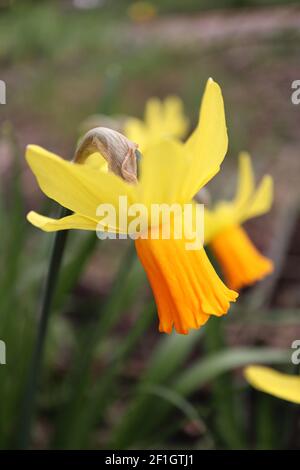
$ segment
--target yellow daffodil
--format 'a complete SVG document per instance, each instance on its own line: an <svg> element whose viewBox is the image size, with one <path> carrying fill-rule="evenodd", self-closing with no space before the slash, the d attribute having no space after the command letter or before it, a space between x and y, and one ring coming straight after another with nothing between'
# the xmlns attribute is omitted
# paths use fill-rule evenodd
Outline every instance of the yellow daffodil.
<svg viewBox="0 0 300 470"><path fill-rule="evenodd" d="M128 8L127 13L128 11L128 16L135 22L139 23L143 23L151 20L157 16L157 11L156 6L152 3L148 1L135 1L135 2L131 4Z"/></svg>
<svg viewBox="0 0 300 470"><path fill-rule="evenodd" d="M273 266L272 261L260 254L249 238L246 232L241 226L242 223L251 218L264 214L270 209L273 198L273 182L271 176L267 175L263 178L258 188L254 188L254 178L252 169L250 156L246 153L241 153L239 157L239 174L237 192L235 198L231 202L223 201L217 203L213 209L205 211L205 244L209 245L220 263L222 269L227 283L230 288L238 290L243 287L251 284L261 279L268 274L272 272Z"/></svg>
<svg viewBox="0 0 300 470"><path fill-rule="evenodd" d="M188 128L188 119L184 114L182 101L177 96L170 96L161 102L158 98L151 98L146 102L144 120L140 120L136 118L128 118L124 126L124 134L132 141L138 143L140 149L143 154L148 145L153 145L153 142L157 141L164 137L169 137L181 139L185 136Z"/></svg>
<svg viewBox="0 0 300 470"><path fill-rule="evenodd" d="M261 391L269 394L281 399L300 404L300 376L295 376L284 374L270 368L262 366L254 366L254 365L246 368L244 372L247 381L255 388Z"/></svg>
<svg viewBox="0 0 300 470"><path fill-rule="evenodd" d="M73 214L58 220L42 216L34 212L28 213L28 221L45 231L54 231L68 229L101 230L116 232L122 232L123 228L120 224L101 219L96 212L100 204L109 204L118 209L120 196L126 196L129 204L139 203L148 208L154 204L177 204L182 205L192 200L194 194L218 172L227 150L228 143L223 100L220 88L213 80L209 78L201 106L198 126L186 144L173 140L154 141L153 146L147 145L139 166L139 177L137 182L128 182L121 179L123 167L121 161L117 167L118 174L103 171L97 160L101 161L101 155L97 153L86 157L83 162L69 162L37 146L30 145L27 149L26 156L29 165L37 179L39 186L45 194L73 212ZM174 325L177 332L187 334L190 328L198 328L206 322L210 315L220 316L227 313L231 301L235 301L238 294L226 287L217 275L207 257L203 247L197 250L186 250L186 238L177 239L173 234L173 223L170 228L170 239L156 239L139 237L135 241L137 252L146 271L157 303L160 331L170 333Z"/></svg>

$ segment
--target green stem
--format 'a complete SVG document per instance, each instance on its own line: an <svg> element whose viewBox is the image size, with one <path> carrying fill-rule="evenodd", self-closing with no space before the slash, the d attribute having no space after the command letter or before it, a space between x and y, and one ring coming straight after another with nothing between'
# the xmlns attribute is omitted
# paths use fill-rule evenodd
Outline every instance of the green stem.
<svg viewBox="0 0 300 470"><path fill-rule="evenodd" d="M74 432L76 432L76 426L80 426L78 422L82 413L82 404L87 390L91 388L92 384L91 367L93 356L97 347L115 324L119 318L120 313L124 308L124 303L126 303L125 295L128 290L128 284L126 281L134 265L136 258L135 244L131 241L124 258L121 262L113 287L108 299L100 310L100 315L97 323L92 326L88 333L84 336L84 340L78 349L79 354L74 361L74 368L70 374L71 394L67 405L64 407L63 412L58 422L57 433L54 439L54 446L63 444L68 447L72 441ZM97 349L97 353L100 354L100 349Z"/></svg>
<svg viewBox="0 0 300 470"><path fill-rule="evenodd" d="M38 328L37 337L33 352L32 361L25 390L23 405L21 409L21 416L17 444L18 448L22 449L26 449L30 442L30 438L31 428L35 410L38 383L43 357L45 346L45 341L47 334L50 313L55 290L59 272L67 239L68 231L58 231L55 235L46 281L42 302ZM70 214L70 211L61 207L60 218Z"/></svg>

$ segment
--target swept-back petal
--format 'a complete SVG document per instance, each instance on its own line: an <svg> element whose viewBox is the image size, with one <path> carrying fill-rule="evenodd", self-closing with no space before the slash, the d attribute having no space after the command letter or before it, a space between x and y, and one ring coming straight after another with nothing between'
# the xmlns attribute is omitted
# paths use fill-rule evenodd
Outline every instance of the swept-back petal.
<svg viewBox="0 0 300 470"><path fill-rule="evenodd" d="M149 132L149 137L155 138L170 137L182 138L187 131L188 121L184 114L182 101L177 96L169 96L163 101L161 101L157 98L151 98L147 101L145 115L145 121L146 127Z"/></svg>
<svg viewBox="0 0 300 470"><path fill-rule="evenodd" d="M180 139L185 136L188 128L189 122L188 118L184 115L184 109L182 100L176 96L168 96L164 102L164 120L167 134L171 137L176 137Z"/></svg>
<svg viewBox="0 0 300 470"><path fill-rule="evenodd" d="M125 123L123 131L127 138L132 141L136 143L141 151L143 151L147 143L147 134L146 130L145 125L142 121L136 118L128 118Z"/></svg>
<svg viewBox="0 0 300 470"><path fill-rule="evenodd" d="M247 208L247 209L241 218L241 222L246 220L257 216L262 215L269 211L272 205L273 199L273 180L270 175L266 175L262 180Z"/></svg>
<svg viewBox="0 0 300 470"><path fill-rule="evenodd" d="M182 179L188 168L188 163L184 156L183 144L174 140L170 140L166 139L157 144L147 148L140 164L140 175L139 182L136 188L139 200L141 202L148 206L152 203L156 204L165 203L184 202L183 193Z"/></svg>
<svg viewBox="0 0 300 470"><path fill-rule="evenodd" d="M190 170L185 182L186 193L191 197L215 175L218 171L227 151L228 143L223 98L219 85L210 78L207 83L200 110L199 122L197 127L185 144L185 151L188 157L190 164Z"/></svg>
<svg viewBox="0 0 300 470"><path fill-rule="evenodd" d="M238 186L236 196L232 201L222 201L217 202L212 210L205 210L205 240L208 244L213 237L224 231L227 227L240 225L248 219L264 214L270 210L273 200L273 181L271 175L265 175L256 190L255 189L253 172L250 155L244 152L239 155L239 167Z"/></svg>
<svg viewBox="0 0 300 470"><path fill-rule="evenodd" d="M98 169L94 169L87 165L81 165L67 161L48 151L38 146L32 145L27 147L26 156L27 161L38 181L40 187L45 194L59 203L63 206L77 213L95 219L97 206L102 203L107 203L117 207L119 196L124 195L128 196L129 202L133 199L134 188L112 173L106 173Z"/></svg>
<svg viewBox="0 0 300 470"><path fill-rule="evenodd" d="M146 104L145 115L145 123L148 129L151 133L155 133L159 136L161 131L161 127L163 114L163 103L157 98L153 97L148 100Z"/></svg>
<svg viewBox="0 0 300 470"><path fill-rule="evenodd" d="M146 104L144 121L130 117L126 122L124 128L125 135L131 140L137 143L140 149L143 153L148 146L153 144L163 138L176 138L180 139L184 137L187 131L188 125L188 120L184 114L183 105L182 101L177 96L168 96L165 100L161 101L157 98L150 98Z"/></svg>
<svg viewBox="0 0 300 470"><path fill-rule="evenodd" d="M43 231L50 232L62 230L76 229L89 230L97 230L97 221L91 219L77 214L73 214L59 219L55 219L43 216L33 211L28 213L27 218L30 223L36 227L42 229Z"/></svg>
<svg viewBox="0 0 300 470"><path fill-rule="evenodd" d="M251 159L250 155L246 152L241 152L239 155L239 166L238 177L237 190L235 198L233 203L238 211L241 208L248 202L254 191L254 177Z"/></svg>
<svg viewBox="0 0 300 470"><path fill-rule="evenodd" d="M247 380L254 388L282 399L295 403L300 404L300 377L284 374L270 368L262 366L253 366L246 367L244 373Z"/></svg>

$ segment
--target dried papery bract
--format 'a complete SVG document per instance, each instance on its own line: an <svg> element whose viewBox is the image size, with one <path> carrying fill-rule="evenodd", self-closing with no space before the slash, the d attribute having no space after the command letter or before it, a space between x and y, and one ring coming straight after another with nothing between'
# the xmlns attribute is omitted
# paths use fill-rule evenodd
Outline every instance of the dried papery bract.
<svg viewBox="0 0 300 470"><path fill-rule="evenodd" d="M98 127L88 131L81 139L75 153L74 160L77 163L84 163L87 158L94 152L98 152L104 157L108 164L108 169L126 181L132 183L137 183L137 171L136 152L138 145L134 143L117 131L103 127Z"/></svg>

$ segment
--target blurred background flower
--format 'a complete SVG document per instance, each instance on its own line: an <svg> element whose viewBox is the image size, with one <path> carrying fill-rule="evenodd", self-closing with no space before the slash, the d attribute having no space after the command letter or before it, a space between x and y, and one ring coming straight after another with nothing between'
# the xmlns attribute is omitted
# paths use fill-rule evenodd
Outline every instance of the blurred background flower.
<svg viewBox="0 0 300 470"><path fill-rule="evenodd" d="M300 377L284 374L270 368L259 366L248 366L244 373L246 378L251 385L261 391L282 399L295 403L300 404Z"/></svg>
<svg viewBox="0 0 300 470"><path fill-rule="evenodd" d="M232 201L218 201L213 208L208 207L205 211L205 241L211 249L219 262L227 283L231 288L239 290L252 284L262 279L273 271L273 265L272 261L261 255L252 243L245 230L241 227L242 223L254 217L263 215L270 210L273 199L273 182L270 175L265 175L256 189L254 185L254 178L250 156L244 152L239 155L239 170L236 194Z"/></svg>
<svg viewBox="0 0 300 470"><path fill-rule="evenodd" d="M133 21L138 23L141 22L146 22L154 18L157 14L157 10L155 6L152 2L144 1L133 1L128 7L128 15Z"/></svg>

